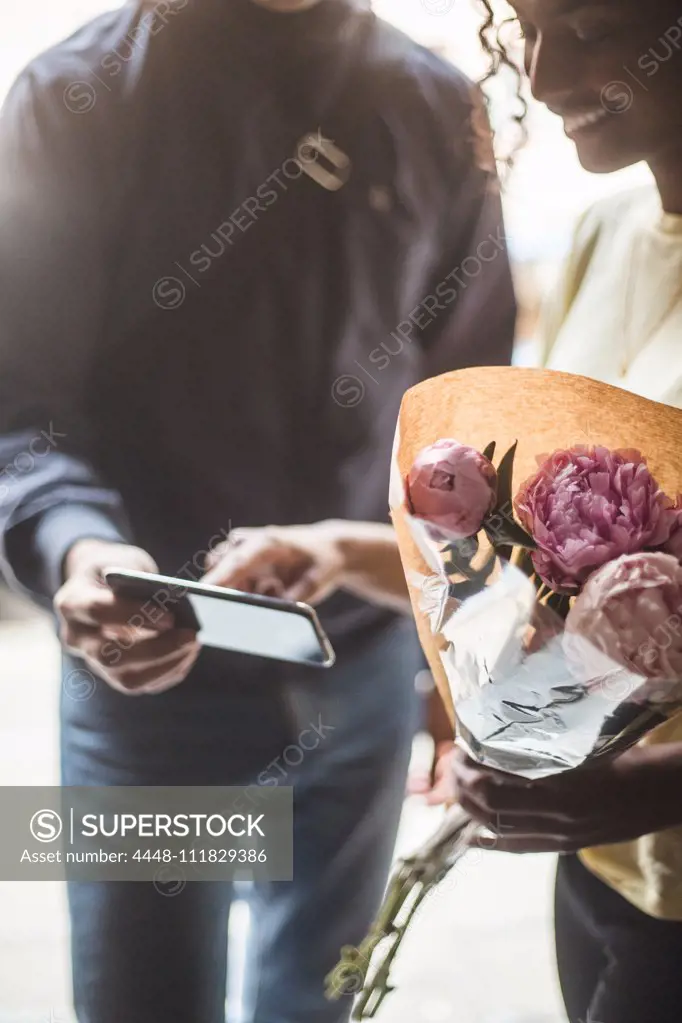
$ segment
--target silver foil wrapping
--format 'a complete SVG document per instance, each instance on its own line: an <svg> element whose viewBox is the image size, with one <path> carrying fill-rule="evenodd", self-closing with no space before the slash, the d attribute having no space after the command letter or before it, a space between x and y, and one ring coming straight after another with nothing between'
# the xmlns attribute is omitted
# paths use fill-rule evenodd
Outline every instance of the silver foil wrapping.
<svg viewBox="0 0 682 1023"><path fill-rule="evenodd" d="M487 766L529 778L539 778L583 766L598 757L626 750L681 705L669 702L664 709L645 700L646 678L626 670L585 639L565 633L563 619L537 599L535 585L524 571L498 558L494 570L478 590L462 600L452 596L458 580L445 567L449 560L443 544L435 543L420 520L408 516L410 528L430 573L426 576L410 575L408 584L419 591L419 606L429 619L433 633L440 637L441 658L457 715L457 740L475 760ZM490 547L480 551L479 562L490 557Z"/></svg>

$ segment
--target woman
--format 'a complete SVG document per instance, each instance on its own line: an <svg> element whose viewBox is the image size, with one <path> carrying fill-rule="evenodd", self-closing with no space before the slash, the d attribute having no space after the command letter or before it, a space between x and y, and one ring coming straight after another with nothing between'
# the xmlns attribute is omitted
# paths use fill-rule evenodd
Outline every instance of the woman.
<svg viewBox="0 0 682 1023"><path fill-rule="evenodd" d="M534 96L563 118L565 131L574 142L584 168L602 174L646 160L656 185L601 201L580 219L562 285L548 310L543 353L546 366L590 376L669 404L682 405L682 115L679 102L682 68L677 52L682 34L679 5L660 0L647 4L623 0L605 3L546 0L514 0L525 43L525 66ZM671 1023L682 1015L682 717L655 732L654 740L593 771L528 784L478 768L461 758L454 762L460 801L478 820L503 826L499 847L515 851L551 850L569 854L561 857L556 896L557 951L563 992L571 1021ZM573 853L590 848L580 859Z"/></svg>
<svg viewBox="0 0 682 1023"><path fill-rule="evenodd" d="M603 173L647 161L656 185L600 202L580 220L563 282L548 313L542 359L547 366L594 377L668 404L682 404L682 9L667 0L612 0L606 4L573 0L518 0L513 4L525 39L525 66L534 96L560 116L586 170ZM557 951L562 987L571 1023L678 1023L682 1016L682 717L655 732L653 740L598 768L531 783L478 767L457 752L440 759L441 789L453 765L458 798L473 817L499 831L498 848L514 852L553 851L561 853L556 896ZM210 574L213 581L250 588L267 587L298 599L317 600L339 584L361 595L406 607L406 595L390 527L337 523L246 533L243 543L226 552Z"/></svg>

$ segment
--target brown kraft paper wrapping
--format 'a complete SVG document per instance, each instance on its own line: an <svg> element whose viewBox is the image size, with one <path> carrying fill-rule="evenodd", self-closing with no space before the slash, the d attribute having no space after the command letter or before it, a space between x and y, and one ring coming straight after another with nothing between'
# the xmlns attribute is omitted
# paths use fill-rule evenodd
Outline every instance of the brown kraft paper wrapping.
<svg viewBox="0 0 682 1023"><path fill-rule="evenodd" d="M494 464L513 443L518 441L512 492L517 494L520 484L537 470L538 458L561 448L602 445L611 449L630 448L640 450L661 487L673 498L682 490L682 411L584 377L556 371L515 367L481 367L454 371L424 382L408 390L401 404L393 456L390 503L403 565L408 579L413 572L425 577L432 574L417 548L404 516L402 482L407 476L419 450L441 438L451 438L482 451L492 440L497 444ZM454 723L454 711L450 690L438 651L438 640L419 606L420 592L410 585L410 594L419 636L439 690Z"/></svg>

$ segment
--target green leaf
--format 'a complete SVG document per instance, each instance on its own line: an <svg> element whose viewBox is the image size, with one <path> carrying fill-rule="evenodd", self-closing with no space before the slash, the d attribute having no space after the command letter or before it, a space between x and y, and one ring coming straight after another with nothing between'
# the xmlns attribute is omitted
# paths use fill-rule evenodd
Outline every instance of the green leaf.
<svg viewBox="0 0 682 1023"><path fill-rule="evenodd" d="M451 562L444 565L446 572L465 577L450 583L450 594L460 599L464 599L464 597L480 591L494 570L497 560L496 552L492 550L487 560L480 568L474 571L469 567L466 572L456 565L454 571L450 568Z"/></svg>
<svg viewBox="0 0 682 1023"><path fill-rule="evenodd" d="M477 535L460 540L451 542L440 552L449 556L444 563L444 568L448 574L458 574L470 579L475 573L470 564L479 551L479 543Z"/></svg>
<svg viewBox="0 0 682 1023"><path fill-rule="evenodd" d="M537 545L532 536L521 527L512 517L505 521L504 528L506 535L506 540L511 543L529 550L533 550L537 549Z"/></svg>
<svg viewBox="0 0 682 1023"><path fill-rule="evenodd" d="M449 587L449 597L462 601L475 594L480 591L481 587L478 583L472 580L468 580L458 583L451 583Z"/></svg>
<svg viewBox="0 0 682 1023"><path fill-rule="evenodd" d="M497 507L512 509L512 481L514 460L518 442L516 441L504 455L497 469L498 481Z"/></svg>
<svg viewBox="0 0 682 1023"><path fill-rule="evenodd" d="M531 577L535 575L535 568L532 560L531 551L527 548L522 548L515 567L517 567L528 576Z"/></svg>
<svg viewBox="0 0 682 1023"><path fill-rule="evenodd" d="M451 554L457 559L464 560L468 562L478 553L479 547L478 535L465 538L448 543L441 553Z"/></svg>
<svg viewBox="0 0 682 1023"><path fill-rule="evenodd" d="M494 548L497 554L501 561L508 562L510 561L514 548L513 545L507 545L501 546L499 545Z"/></svg>
<svg viewBox="0 0 682 1023"><path fill-rule="evenodd" d="M529 550L537 549L537 545L532 536L518 524L511 513L498 509L487 516L483 523L483 527L490 542L496 548L509 545L519 546Z"/></svg>
<svg viewBox="0 0 682 1023"><path fill-rule="evenodd" d="M559 593L552 591L550 595L545 602L546 606L550 608L554 611L561 617L565 619L570 609L570 598L568 595Z"/></svg>
<svg viewBox="0 0 682 1023"><path fill-rule="evenodd" d="M479 582L482 585L491 575L494 569L498 559L496 552L493 550L484 564L471 576L472 580Z"/></svg>
<svg viewBox="0 0 682 1023"><path fill-rule="evenodd" d="M492 573L494 566L494 562L486 572L478 573L470 578L459 582L450 583L449 590L450 596L463 600L470 596L474 595L484 589L486 581Z"/></svg>
<svg viewBox="0 0 682 1023"><path fill-rule="evenodd" d="M444 563L444 567L445 571L448 576L462 576L467 579L471 578L470 566L459 564L455 561L450 560Z"/></svg>
<svg viewBox="0 0 682 1023"><path fill-rule="evenodd" d="M496 442L492 441L485 449L482 453L484 457L491 461L493 459L496 447Z"/></svg>

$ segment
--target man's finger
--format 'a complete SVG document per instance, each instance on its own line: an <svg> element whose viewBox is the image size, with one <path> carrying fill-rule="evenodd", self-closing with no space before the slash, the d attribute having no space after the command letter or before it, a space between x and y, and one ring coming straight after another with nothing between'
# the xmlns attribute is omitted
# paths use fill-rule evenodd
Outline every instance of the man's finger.
<svg viewBox="0 0 682 1023"><path fill-rule="evenodd" d="M262 532L262 527L238 527L231 530L225 543L228 546L238 546Z"/></svg>
<svg viewBox="0 0 682 1023"><path fill-rule="evenodd" d="M449 772L442 773L437 777L433 786L427 794L427 805L439 805L456 801L456 788L451 774Z"/></svg>
<svg viewBox="0 0 682 1023"><path fill-rule="evenodd" d="M233 550L251 536L256 530L252 527L242 527L231 530L227 539L218 544L210 550L207 554L204 565L205 572L212 570L229 552Z"/></svg>
<svg viewBox="0 0 682 1023"><path fill-rule="evenodd" d="M429 772L422 770L409 773L407 781L407 795L426 795L432 790L432 781Z"/></svg>
<svg viewBox="0 0 682 1023"><path fill-rule="evenodd" d="M145 687L151 690L164 688L169 682L177 681L182 674L180 669L189 668L198 655L200 646L195 640L190 643L186 643L163 656L151 658L143 662L131 662L124 667L118 666L110 672L117 683L127 691L136 691Z"/></svg>
<svg viewBox="0 0 682 1023"><path fill-rule="evenodd" d="M301 602L311 604L320 602L325 596L324 580L318 566L312 566L303 571L301 578L286 587L284 595L287 599L294 602Z"/></svg>
<svg viewBox="0 0 682 1023"><path fill-rule="evenodd" d="M117 673L121 671L129 671L133 672L155 666L161 668L167 663L189 652L196 645L196 633L186 629L171 630L159 636L143 639L127 647L114 643L102 644L98 657L104 665L115 669ZM94 645L88 652L88 656L93 656ZM105 652L105 648L112 646L115 648Z"/></svg>
<svg viewBox="0 0 682 1023"><path fill-rule="evenodd" d="M177 662L163 677L141 685L128 695L155 695L160 694L177 685L187 677L197 659L199 650L192 650Z"/></svg>
<svg viewBox="0 0 682 1023"><path fill-rule="evenodd" d="M252 587L259 576L278 574L277 569L280 564L287 563L290 557L284 547L267 542L261 537L244 542L240 547L227 551L223 557L202 579L201 583L240 589Z"/></svg>
<svg viewBox="0 0 682 1023"><path fill-rule="evenodd" d="M147 663L155 656L162 658L177 651L182 652L192 645L196 638L195 634L190 630L174 630L142 640L125 643L104 638L99 630L81 626L72 626L62 634L63 641L68 651L77 656L83 657L97 669L110 674L122 664L134 664L139 657L139 663ZM140 657L139 650L141 646L147 650L146 655Z"/></svg>
<svg viewBox="0 0 682 1023"><path fill-rule="evenodd" d="M144 627L157 632L173 628L174 622L172 612L160 605L155 605L154 615L145 614L139 601L118 597L111 589L93 586L83 593L79 585L79 590L69 594L68 588L56 605L57 611L63 619L91 627L115 626L132 627Z"/></svg>
<svg viewBox="0 0 682 1023"><path fill-rule="evenodd" d="M81 653L84 640L91 638L95 638L100 644L102 639L99 628L92 626L85 625L70 619L68 620L62 620L60 631L60 638L63 645L67 652L77 655Z"/></svg>
<svg viewBox="0 0 682 1023"><path fill-rule="evenodd" d="M284 584L279 578L274 575L265 575L253 583L253 592L259 595L282 598L284 597Z"/></svg>

